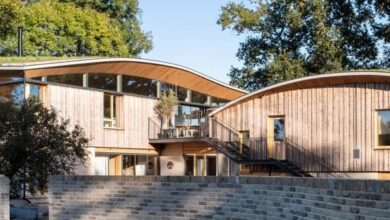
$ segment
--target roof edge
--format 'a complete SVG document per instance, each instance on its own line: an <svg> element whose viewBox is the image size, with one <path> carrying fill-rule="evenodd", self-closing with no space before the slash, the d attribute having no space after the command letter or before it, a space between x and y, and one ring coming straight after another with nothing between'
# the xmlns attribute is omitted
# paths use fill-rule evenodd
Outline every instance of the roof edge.
<svg viewBox="0 0 390 220"><path fill-rule="evenodd" d="M87 58L85 59L74 60L52 61L46 61L35 63L23 65L6 65L0 66L0 70L31 70L45 68L49 68L69 66L88 64L102 63L117 62L135 62L149 64L160 65L183 70L189 72L207 80L211 81L219 85L242 93L246 94L250 93L248 91L231 86L218 80L208 76L190 68L182 66L177 64L155 60L148 59L130 58Z"/></svg>
<svg viewBox="0 0 390 220"><path fill-rule="evenodd" d="M247 94L229 102L227 104L216 109L209 114L209 116L212 116L223 110L235 105L252 97L264 93L273 89L279 88L285 86L293 84L298 82L302 82L315 79L317 80L335 77L350 76L381 76L390 77L390 72L383 71L379 70L356 70L358 71L339 72L335 72L323 74L313 75L299 78L286 81L269 86L263 88Z"/></svg>

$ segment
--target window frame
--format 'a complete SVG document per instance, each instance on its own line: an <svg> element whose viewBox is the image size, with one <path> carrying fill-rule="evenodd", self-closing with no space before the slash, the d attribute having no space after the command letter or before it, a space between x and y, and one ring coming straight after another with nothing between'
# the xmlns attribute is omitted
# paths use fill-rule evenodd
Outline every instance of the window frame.
<svg viewBox="0 0 390 220"><path fill-rule="evenodd" d="M122 107L122 96L116 94L108 93L104 93L103 96L103 128L106 129L122 129L123 125L121 121ZM106 96L110 96L110 118L106 118L105 115L105 100L104 100ZM111 124L111 126L106 126L106 122L112 123ZM113 123L115 123L115 126L112 126Z"/></svg>
<svg viewBox="0 0 390 220"><path fill-rule="evenodd" d="M379 125L380 127L379 118L379 113L382 111L390 111L390 109L389 108L385 108L383 109L375 109L374 112L374 130L375 128L374 135L374 150L379 150L388 149L386 150L390 149L390 145L379 145Z"/></svg>

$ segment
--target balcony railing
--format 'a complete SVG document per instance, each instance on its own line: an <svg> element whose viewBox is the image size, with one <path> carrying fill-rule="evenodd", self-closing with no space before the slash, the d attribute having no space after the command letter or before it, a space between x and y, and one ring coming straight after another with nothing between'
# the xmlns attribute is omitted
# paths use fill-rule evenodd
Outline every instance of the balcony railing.
<svg viewBox="0 0 390 220"><path fill-rule="evenodd" d="M156 117L150 117L149 120L149 140L168 139L193 138L202 138L208 136L208 120L206 117L200 118L196 124L183 124L172 126L161 126L162 123L160 119ZM175 124L177 123L172 123Z"/></svg>

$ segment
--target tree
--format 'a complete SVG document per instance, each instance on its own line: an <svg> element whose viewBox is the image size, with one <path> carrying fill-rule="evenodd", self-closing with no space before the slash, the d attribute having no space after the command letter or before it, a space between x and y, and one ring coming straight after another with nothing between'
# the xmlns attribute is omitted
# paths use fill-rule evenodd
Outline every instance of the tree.
<svg viewBox="0 0 390 220"><path fill-rule="evenodd" d="M107 14L110 18L115 20L120 23L120 29L124 37L124 41L126 42L129 54L137 55L143 52L147 52L151 50L152 46L151 37L149 33L146 33L141 30L141 20L139 16L140 12L138 0L113 0L109 1L105 0L59 0L65 2L72 2L77 5L83 8L87 8L89 7L96 10L101 13Z"/></svg>
<svg viewBox="0 0 390 220"><path fill-rule="evenodd" d="M0 26L6 26L10 31L5 33L0 44L0 55L5 55L10 56L16 54L17 46L17 41L15 33L17 26L23 26L25 35L24 40L25 54L33 56L112 56L123 57L136 56L143 52L147 52L152 48L151 43L150 36L142 32L140 26L140 22L137 16L139 12L138 4L128 5L121 5L121 7L133 7L122 13L127 13L128 18L115 17L110 11L99 10L88 4L81 6L79 1L46 0L36 1L29 1L23 4L17 1L13 1L7 4L7 2L0 2L0 10L6 6L9 8L18 8L18 14L10 13L3 16ZM11 23L7 26L2 23L15 18L16 22ZM131 30L123 25L132 23Z"/></svg>
<svg viewBox="0 0 390 220"><path fill-rule="evenodd" d="M377 19L371 14L372 4L364 4L359 1L351 1L347 0L333 1L318 0L308 1L283 0L267 1L256 0L248 4L232 2L223 7L218 22L223 30L231 29L240 34L244 34L248 37L240 45L237 56L244 63L242 68L232 67L230 74L231 79L230 84L249 90L255 90L265 86L283 81L313 74L318 74L346 69L354 69L383 67L380 60L376 36L372 35L373 29L372 23Z"/></svg>
<svg viewBox="0 0 390 220"><path fill-rule="evenodd" d="M31 193L43 192L47 191L48 175L60 175L73 174L76 166L82 164L86 164L87 154L86 147L88 140L85 136L83 129L77 125L71 130L69 121L58 117L57 112L52 108L46 108L34 98L30 98L21 102L19 104L5 98L1 98L0 103L0 173L5 174L10 180L12 197L20 197L19 192L23 189L24 193L26 189Z"/></svg>
<svg viewBox="0 0 390 220"><path fill-rule="evenodd" d="M174 111L174 107L178 104L178 100L176 94L172 91L174 90L170 89L169 92L163 92L160 99L159 98L158 102L154 108L155 113L157 114L161 122L161 129L163 128L164 124L164 120L167 120L169 125L170 125L170 121L172 112Z"/></svg>

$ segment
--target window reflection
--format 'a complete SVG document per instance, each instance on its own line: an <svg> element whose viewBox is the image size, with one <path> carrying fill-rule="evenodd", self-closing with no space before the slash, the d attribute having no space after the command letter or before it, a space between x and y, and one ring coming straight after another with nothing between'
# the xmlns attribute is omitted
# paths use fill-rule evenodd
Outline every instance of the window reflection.
<svg viewBox="0 0 390 220"><path fill-rule="evenodd" d="M390 146L390 110L380 110L382 111L378 111L378 118L379 122L378 131L378 145L381 146Z"/></svg>
<svg viewBox="0 0 390 220"><path fill-rule="evenodd" d="M0 96L9 99L14 102L17 103L21 103L24 99L24 88L25 88L24 84L8 84L6 85L0 85Z"/></svg>
<svg viewBox="0 0 390 220"><path fill-rule="evenodd" d="M199 126L201 122L202 117L205 115L204 108L196 107L192 106L180 105L175 108L175 123L176 127L179 126Z"/></svg>
<svg viewBox="0 0 390 220"><path fill-rule="evenodd" d="M117 90L117 80L116 75L111 74L97 73L90 73L88 76L88 81L89 87L94 88L106 90L110 90L115 91Z"/></svg>
<svg viewBox="0 0 390 220"><path fill-rule="evenodd" d="M23 79L23 73L19 72L11 71L7 72L3 72L3 70L0 75L0 82L11 82L22 81Z"/></svg>
<svg viewBox="0 0 390 220"><path fill-rule="evenodd" d="M155 80L148 79L139 77L129 76L123 76L122 90L127 93L131 93L152 97L157 97L157 81Z"/></svg>
<svg viewBox="0 0 390 220"><path fill-rule="evenodd" d="M83 75L81 74L68 74L64 75L55 75L47 76L47 81L50 82L65 84L77 86L83 86Z"/></svg>
<svg viewBox="0 0 390 220"><path fill-rule="evenodd" d="M284 123L284 119L280 118L276 119L274 119L274 141L284 141L285 137L285 130Z"/></svg>
<svg viewBox="0 0 390 220"><path fill-rule="evenodd" d="M117 113L118 97L114 95L108 94L104 94L104 127L113 128L118 127L117 118Z"/></svg>
<svg viewBox="0 0 390 220"><path fill-rule="evenodd" d="M192 102L196 103L205 104L207 103L207 95L203 94L193 91L192 92Z"/></svg>
<svg viewBox="0 0 390 220"><path fill-rule="evenodd" d="M225 105L228 101L228 100L223 99L215 97L212 97L212 101L211 106L219 106L217 107Z"/></svg>
<svg viewBox="0 0 390 220"><path fill-rule="evenodd" d="M150 155L122 155L122 175L131 176L135 176L154 175L158 175L158 156Z"/></svg>

